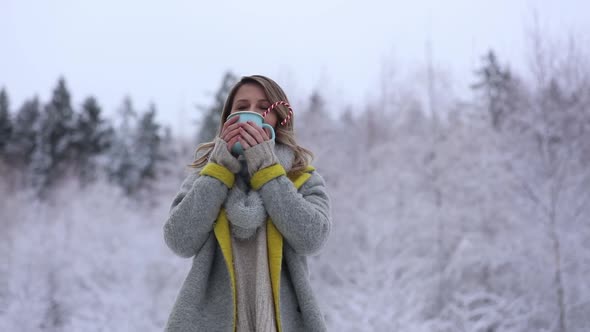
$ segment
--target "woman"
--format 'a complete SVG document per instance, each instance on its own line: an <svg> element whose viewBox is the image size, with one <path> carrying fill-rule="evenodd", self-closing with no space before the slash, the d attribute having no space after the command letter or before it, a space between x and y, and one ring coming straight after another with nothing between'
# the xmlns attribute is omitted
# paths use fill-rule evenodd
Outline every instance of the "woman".
<svg viewBox="0 0 590 332"><path fill-rule="evenodd" d="M327 240L331 225L330 199L322 176L309 164L314 155L296 143L293 127L294 117L283 104L265 113L274 102L288 102L286 95L278 84L265 76L255 75L242 78L230 91L221 115L221 125L214 141L200 145L195 154L195 161L190 165L194 169L183 182L171 205L169 217L163 228L165 243L176 254L182 257L192 257L192 267L181 288L166 324L166 331L326 331L324 319L310 285L306 256L319 252ZM274 142L267 131L253 123L237 122L237 115L226 122L228 115L240 111L251 111L266 115L263 120L274 128L276 136ZM243 153L237 156L230 151L237 141L242 145Z"/></svg>

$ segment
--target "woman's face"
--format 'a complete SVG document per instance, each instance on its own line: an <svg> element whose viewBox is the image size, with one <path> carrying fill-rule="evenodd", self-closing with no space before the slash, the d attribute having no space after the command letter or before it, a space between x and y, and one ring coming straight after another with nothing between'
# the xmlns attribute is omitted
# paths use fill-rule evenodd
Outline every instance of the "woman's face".
<svg viewBox="0 0 590 332"><path fill-rule="evenodd" d="M240 111L247 111L256 112L262 115L262 114L271 104L267 99L263 89L259 85L251 83L246 83L239 88L235 94L230 114ZM276 128L277 118L275 111L270 111L265 117L264 122L270 125L274 128Z"/></svg>

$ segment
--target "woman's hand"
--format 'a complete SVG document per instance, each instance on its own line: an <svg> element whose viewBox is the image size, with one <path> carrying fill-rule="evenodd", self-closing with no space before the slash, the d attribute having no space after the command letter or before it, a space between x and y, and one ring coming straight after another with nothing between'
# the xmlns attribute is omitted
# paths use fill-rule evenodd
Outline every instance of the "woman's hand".
<svg viewBox="0 0 590 332"><path fill-rule="evenodd" d="M239 141L244 149L244 156L247 163L249 175L251 176L260 170L269 166L279 163L278 159L274 152L275 145L275 141L269 138L270 136L265 129L252 122L245 123L241 123L241 128Z"/></svg>
<svg viewBox="0 0 590 332"><path fill-rule="evenodd" d="M244 150L246 150L265 141L270 140L270 138L266 130L265 130L252 121L248 121L244 123L238 123L239 127L239 132L238 139L242 146Z"/></svg>
<svg viewBox="0 0 590 332"><path fill-rule="evenodd" d="M242 124L237 122L239 116L235 116L225 122L222 129L220 136L227 144L227 148L230 153L233 146L238 140L240 136L240 125Z"/></svg>

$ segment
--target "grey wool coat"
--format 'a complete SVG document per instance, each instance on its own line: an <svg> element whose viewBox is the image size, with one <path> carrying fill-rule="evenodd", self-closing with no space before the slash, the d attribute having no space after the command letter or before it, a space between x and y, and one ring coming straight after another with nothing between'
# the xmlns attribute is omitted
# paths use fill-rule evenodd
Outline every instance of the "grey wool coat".
<svg viewBox="0 0 590 332"><path fill-rule="evenodd" d="M252 190L258 190L268 215L268 229L269 266L272 282L273 296L279 332L304 331L325 331L326 327L323 315L310 286L307 256L318 252L326 242L331 226L330 200L324 180L317 170L310 166L303 172L290 172L294 154L288 146L272 141L265 141L246 150L241 160L247 162ZM239 171L246 163L238 162L227 150L227 146L220 138L216 138L216 143L206 167L192 171L183 182L171 205L169 216L163 227L164 242L178 256L192 259L192 266L180 289L168 318L165 328L167 332L220 331L234 332L236 327L236 304L235 283L227 218L223 205Z"/></svg>

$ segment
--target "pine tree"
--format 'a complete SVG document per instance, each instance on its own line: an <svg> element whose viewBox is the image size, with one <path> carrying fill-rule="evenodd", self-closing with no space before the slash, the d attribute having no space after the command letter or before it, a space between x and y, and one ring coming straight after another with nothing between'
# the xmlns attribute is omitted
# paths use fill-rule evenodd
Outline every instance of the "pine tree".
<svg viewBox="0 0 590 332"><path fill-rule="evenodd" d="M71 96L66 86L65 80L62 76L58 81L57 85L53 92L52 98L49 104L45 106L46 122L42 124L47 131L47 137L51 146L54 159L56 163L67 162L68 157L71 157L73 145L73 141L76 124L76 119L74 111L71 105Z"/></svg>
<svg viewBox="0 0 590 332"><path fill-rule="evenodd" d="M160 149L161 140L160 125L155 122L156 108L154 104L150 105L148 110L138 118L130 98L126 97L119 113L122 120L108 151L108 161L106 167L106 171L110 181L121 186L127 195L132 195L145 186L147 180L156 178L157 162L163 159Z"/></svg>
<svg viewBox="0 0 590 332"><path fill-rule="evenodd" d="M237 79L233 73L228 71L224 76L221 85L215 94L213 105L206 107L200 106L199 109L205 112L197 138L197 143L202 143L212 141L217 133L217 131L220 126L220 116L224 106L224 103L228 95L231 88L235 83Z"/></svg>
<svg viewBox="0 0 590 332"><path fill-rule="evenodd" d="M64 175L69 162L74 158L75 145L73 140L75 129L76 115L73 110L71 104L71 97L66 85L65 80L62 76L58 81L57 85L53 92L51 100L45 107L37 124L35 148L29 169L29 173L32 185L40 198L44 198L43 197L49 187Z"/></svg>
<svg viewBox="0 0 590 332"><path fill-rule="evenodd" d="M325 134L333 124L328 117L329 117L325 107L325 100L319 91L315 90L310 96L308 102L305 112L302 113L297 122L309 124L314 124L307 126L306 135L307 139L314 141L321 139L321 136Z"/></svg>
<svg viewBox="0 0 590 332"><path fill-rule="evenodd" d="M516 83L509 69L501 67L494 52L491 49L483 58L483 67L476 71L476 75L479 77L479 81L472 85L472 89L477 90L481 90L485 101L487 110L490 114L493 128L499 130L505 117L515 110L515 103Z"/></svg>
<svg viewBox="0 0 590 332"><path fill-rule="evenodd" d="M8 144L13 130L13 126L10 115L9 105L9 101L8 94L3 87L0 91L0 156L4 156L5 152L5 149Z"/></svg>
<svg viewBox="0 0 590 332"><path fill-rule="evenodd" d="M142 180L149 179L154 179L156 176L156 163L162 158L159 154L159 149L161 141L161 137L159 132L160 126L155 122L156 108L154 104L151 104L148 111L143 114L139 120L135 140L135 154L137 166Z"/></svg>
<svg viewBox="0 0 590 332"><path fill-rule="evenodd" d="M101 117L102 109L94 97L89 97L83 102L81 112L77 120L74 138L73 141L76 147L76 162L81 182L83 185L97 178L97 163L95 159L109 148L114 131L110 123Z"/></svg>
<svg viewBox="0 0 590 332"><path fill-rule="evenodd" d="M354 122L354 118L353 111L351 106L347 106L342 113L339 118L339 120L343 125L348 126L352 126Z"/></svg>
<svg viewBox="0 0 590 332"><path fill-rule="evenodd" d="M311 94L309 102L308 111L309 112L315 114L325 115L326 112L325 107L325 101L321 94L316 90Z"/></svg>
<svg viewBox="0 0 590 332"><path fill-rule="evenodd" d="M12 164L16 167L27 165L31 162L31 157L35 147L37 122L39 121L40 111L40 105L37 97L35 97L30 100L25 101L17 113L14 121L12 134L8 144L5 150Z"/></svg>
<svg viewBox="0 0 590 332"><path fill-rule="evenodd" d="M107 153L107 162L105 166L105 170L109 180L113 183L117 184L123 188L127 194L130 194L138 187L140 179L139 173L133 160L133 145L135 128L134 123L137 117L137 112L135 111L130 97L125 97L122 106L119 111L121 122L116 131L109 149Z"/></svg>
<svg viewBox="0 0 590 332"><path fill-rule="evenodd" d="M171 127L167 125L162 128L163 132L161 136L161 140L159 145L159 149L160 153L158 156L158 160L160 163L158 167L158 177L166 177L175 176L179 171L182 172L182 169L178 168L176 163L174 162L180 154L183 145L174 140Z"/></svg>

